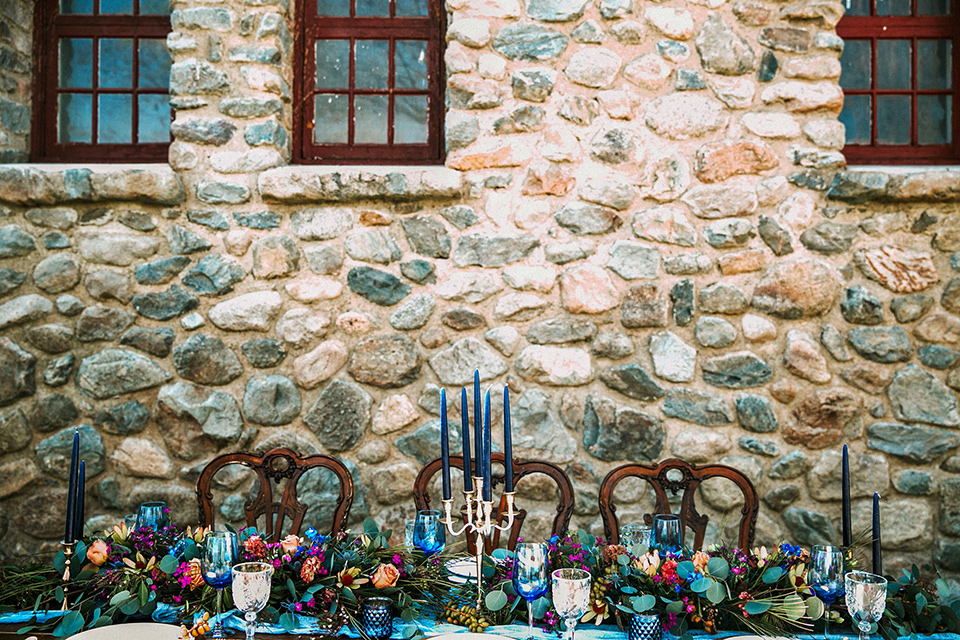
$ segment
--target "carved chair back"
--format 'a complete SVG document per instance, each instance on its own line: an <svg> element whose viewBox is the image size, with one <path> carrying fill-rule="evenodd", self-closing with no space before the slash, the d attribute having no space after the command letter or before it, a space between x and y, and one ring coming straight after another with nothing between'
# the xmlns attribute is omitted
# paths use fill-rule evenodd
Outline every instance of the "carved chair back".
<svg viewBox="0 0 960 640"><path fill-rule="evenodd" d="M324 455L301 456L294 451L284 448L276 448L262 454L246 453L229 453L218 456L205 466L198 479L196 489L201 526L214 526L215 513L211 483L217 471L228 465L238 464L253 470L258 480L259 492L253 500L248 500L244 507L247 526L255 526L259 517L265 518L265 535L269 541L277 542L287 533L299 534L308 505L301 503L297 497L297 483L306 471L316 468L325 468L332 472L339 482L339 494L334 508L330 533L335 534L345 527L354 496L353 480L347 468L337 459ZM278 501L275 494L282 479L287 479ZM284 519L289 520L289 526L284 528ZM309 523L320 528L317 523Z"/></svg>
<svg viewBox="0 0 960 640"><path fill-rule="evenodd" d="M676 459L667 459L656 465L628 464L612 470L604 479L600 488L599 504L606 539L612 544L619 544L619 522L613 500L615 488L624 479L630 477L641 478L651 485L655 493L656 503L653 514L644 514L644 522L648 526L652 525L654 514L672 514L667 491L675 496L682 491L680 518L684 530L691 529L695 534L693 548L698 550L702 547L709 517L698 512L695 502L696 491L703 481L716 477L725 478L736 484L743 494L744 502L738 529L739 548L749 549L754 537L759 505L756 491L751 482L743 473L729 466L717 464L699 466Z"/></svg>
<svg viewBox="0 0 960 640"><path fill-rule="evenodd" d="M526 476L533 474L543 474L553 480L559 492L559 499L552 527L552 534L561 534L567 530L574 506L574 490L570 479L561 468L550 462L530 460L513 460L515 486ZM415 505L418 510L435 509L443 510L442 504L432 507L429 492L432 479L441 470L442 461L438 458L425 465L420 471L415 481L414 490ZM511 551L515 548L522 526L527 514L526 510L515 503L516 515L505 547ZM485 552L490 553L500 546L501 532L496 530L493 535L485 541ZM497 523L502 526L506 524L506 500L501 496L496 512ZM496 496L504 481L503 475L492 475L493 495ZM450 468L463 469L463 456L450 455ZM494 452L491 456L492 462L502 466L505 457L502 453ZM475 553L475 543L472 536L468 536L468 550L471 554ZM463 501L455 499L455 505ZM462 496L461 490L454 493Z"/></svg>

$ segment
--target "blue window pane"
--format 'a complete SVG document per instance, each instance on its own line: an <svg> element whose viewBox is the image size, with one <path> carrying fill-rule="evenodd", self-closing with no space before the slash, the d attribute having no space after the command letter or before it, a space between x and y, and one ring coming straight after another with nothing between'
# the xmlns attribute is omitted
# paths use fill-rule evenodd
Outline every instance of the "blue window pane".
<svg viewBox="0 0 960 640"><path fill-rule="evenodd" d="M355 87L367 89L387 89L389 66L389 41L383 40L357 40L355 46Z"/></svg>
<svg viewBox="0 0 960 640"><path fill-rule="evenodd" d="M876 85L878 89L911 89L911 40L878 40L876 56Z"/></svg>
<svg viewBox="0 0 960 640"><path fill-rule="evenodd" d="M59 86L63 88L87 88L92 87L92 61L93 43L92 39L62 38L59 44Z"/></svg>
<svg viewBox="0 0 960 640"><path fill-rule="evenodd" d="M427 96L396 96L394 111L394 144L425 144L428 139L428 101Z"/></svg>
<svg viewBox="0 0 960 640"><path fill-rule="evenodd" d="M395 42L395 88L416 89L427 89L428 85L426 55L427 41L399 40Z"/></svg>
<svg viewBox="0 0 960 640"><path fill-rule="evenodd" d="M132 96L128 94L101 94L98 98L98 143L132 143L131 137L132 123Z"/></svg>
<svg viewBox="0 0 960 640"><path fill-rule="evenodd" d="M60 14L93 14L93 0L60 0Z"/></svg>
<svg viewBox="0 0 960 640"><path fill-rule="evenodd" d="M139 86L146 88L169 88L169 80L171 60L165 40L155 39L139 39L138 47Z"/></svg>
<svg viewBox="0 0 960 640"><path fill-rule="evenodd" d="M910 143L911 108L909 96L898 96L882 95L877 97L877 144L889 144L904 145Z"/></svg>
<svg viewBox="0 0 960 640"><path fill-rule="evenodd" d="M110 39L104 38L99 41L99 66L98 81L100 87L111 88L131 88L133 84L133 39Z"/></svg>
<svg viewBox="0 0 960 640"><path fill-rule="evenodd" d="M349 99L348 95L332 94L320 94L315 97L314 141L318 144L348 143L348 113Z"/></svg>
<svg viewBox="0 0 960 640"><path fill-rule="evenodd" d="M871 97L867 95L847 95L844 99L844 106L839 118L845 127L846 144L867 145L871 144Z"/></svg>
<svg viewBox="0 0 960 640"><path fill-rule="evenodd" d="M947 89L951 88L952 65L951 40L940 39L942 40L918 40L917 89Z"/></svg>
<svg viewBox="0 0 960 640"><path fill-rule="evenodd" d="M866 40L846 40L840 60L842 69L840 81L841 87L845 89L871 89L871 42Z"/></svg>
<svg viewBox="0 0 960 640"><path fill-rule="evenodd" d="M350 13L350 0L317 0L317 15L337 17L347 17Z"/></svg>
<svg viewBox="0 0 960 640"><path fill-rule="evenodd" d="M357 95L355 99L355 127L354 140L356 144L387 144L387 129L388 95Z"/></svg>
<svg viewBox="0 0 960 640"><path fill-rule="evenodd" d="M849 0L849 9L848 7L844 15L857 15L866 16L870 15L870 0Z"/></svg>
<svg viewBox="0 0 960 640"><path fill-rule="evenodd" d="M316 40L316 88L321 89L338 89L349 88L349 60L350 42L346 40Z"/></svg>
<svg viewBox="0 0 960 640"><path fill-rule="evenodd" d="M950 95L920 95L917 99L918 141L920 145L937 144L948 144L952 142L951 120L952 116L952 101Z"/></svg>
<svg viewBox="0 0 960 640"><path fill-rule="evenodd" d="M917 15L946 15L950 14L950 0L917 0Z"/></svg>
<svg viewBox="0 0 960 640"><path fill-rule="evenodd" d="M101 14L120 14L133 15L133 0L101 0L99 5Z"/></svg>
<svg viewBox="0 0 960 640"><path fill-rule="evenodd" d="M169 0L140 0L139 5L139 13L142 15L168 15L170 12L170 7Z"/></svg>
<svg viewBox="0 0 960 640"><path fill-rule="evenodd" d="M894 15L910 15L911 11L911 0L876 0L876 13L879 16Z"/></svg>
<svg viewBox="0 0 960 640"><path fill-rule="evenodd" d="M88 94L60 94L58 102L58 142L63 143L77 142L82 143L88 143L92 141L92 96Z"/></svg>
<svg viewBox="0 0 960 640"><path fill-rule="evenodd" d="M170 141L170 115L169 99L167 95L140 95L138 99L138 143L165 143Z"/></svg>
<svg viewBox="0 0 960 640"><path fill-rule="evenodd" d="M428 16L428 0L396 0L396 16Z"/></svg>
<svg viewBox="0 0 960 640"><path fill-rule="evenodd" d="M389 0L356 0L356 16L389 16Z"/></svg>

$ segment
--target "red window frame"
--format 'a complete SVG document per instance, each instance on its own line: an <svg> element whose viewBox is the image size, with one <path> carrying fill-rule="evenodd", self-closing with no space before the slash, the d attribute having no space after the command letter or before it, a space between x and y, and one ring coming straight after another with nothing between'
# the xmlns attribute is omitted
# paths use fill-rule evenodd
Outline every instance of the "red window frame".
<svg viewBox="0 0 960 640"><path fill-rule="evenodd" d="M317 16L317 0L301 0L298 5L294 68L302 71L294 76L294 161L303 164L329 164L347 161L357 164L441 164L444 159L444 116L443 87L445 75L443 64L444 20L441 0L428 0L428 15L420 17L396 17L396 0L389 0L389 17L356 16L356 0L350 0L350 17ZM351 54L349 77L350 89L315 89L316 65L315 42L324 39L350 40L352 53L356 40L389 40L390 68L386 93L389 97L387 132L388 144L316 144L313 137L314 95L338 93L350 96L348 119L349 141L354 137L353 97L357 95L384 94L384 90L354 89L355 65ZM426 95L428 101L427 144L393 144L393 115L394 95ZM405 39L426 40L427 90L408 90L395 88L393 61L395 41Z"/></svg>
<svg viewBox="0 0 960 640"><path fill-rule="evenodd" d="M94 14L60 14L58 0L36 0L34 37L34 74L33 91L34 115L31 140L31 156L34 161L55 162L167 162L169 143L97 143L97 96L105 94L124 94L132 96L132 129L135 140L139 109L136 105L138 95L163 95L169 93L169 88L138 88L138 46L133 46L133 87L120 89L98 87L97 67L99 48L96 44L99 38L148 38L165 40L171 30L170 15L139 15L139 0L133 0L134 15L99 14L100 0L93 0ZM61 37L94 38L91 88L59 89L58 44ZM93 104L92 143L58 143L58 97L61 92L91 94Z"/></svg>
<svg viewBox="0 0 960 640"><path fill-rule="evenodd" d="M944 164L960 162L960 21L957 16L960 0L950 0L950 15L917 15L917 0L911 0L911 16L884 16L876 15L876 0L869 0L871 15L845 15L836 27L837 34L845 40L871 40L871 89L844 90L846 95L871 95L872 110L871 145L845 145L843 152L848 162L854 164ZM943 39L951 41L952 69L951 87L947 90L917 89L917 41L926 39ZM877 67L877 39L905 39L911 41L911 88L900 90L876 89ZM876 144L877 128L876 95L911 95L911 145ZM951 95L951 143L939 145L917 145L917 95Z"/></svg>

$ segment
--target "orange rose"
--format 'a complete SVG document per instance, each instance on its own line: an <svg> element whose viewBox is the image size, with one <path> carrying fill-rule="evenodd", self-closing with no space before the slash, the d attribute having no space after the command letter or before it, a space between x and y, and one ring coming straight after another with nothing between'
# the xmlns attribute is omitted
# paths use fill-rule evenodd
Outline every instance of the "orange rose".
<svg viewBox="0 0 960 640"><path fill-rule="evenodd" d="M301 544L301 540L298 536L291 534L282 539L280 543L283 551L288 554L293 554Z"/></svg>
<svg viewBox="0 0 960 640"><path fill-rule="evenodd" d="M375 588L381 589L395 586L400 576L399 570L392 564L381 563L372 575L372 583Z"/></svg>
<svg viewBox="0 0 960 640"><path fill-rule="evenodd" d="M102 540L98 539L87 549L86 556L94 565L101 566L105 563L109 556L109 546Z"/></svg>

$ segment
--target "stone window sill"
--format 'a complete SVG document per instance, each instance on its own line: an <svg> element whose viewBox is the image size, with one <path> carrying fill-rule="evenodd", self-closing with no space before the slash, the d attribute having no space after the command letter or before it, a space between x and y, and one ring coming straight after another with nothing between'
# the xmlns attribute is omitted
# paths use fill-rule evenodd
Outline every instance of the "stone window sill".
<svg viewBox="0 0 960 640"><path fill-rule="evenodd" d="M836 174L827 192L827 198L851 203L876 202L960 202L960 167L954 166L855 166Z"/></svg>
<svg viewBox="0 0 960 640"><path fill-rule="evenodd" d="M258 187L263 201L294 204L315 203L337 203L366 200L403 202L427 199L451 199L460 197L463 191L462 174L458 171L442 166L353 166L289 165L264 171L258 175Z"/></svg>
<svg viewBox="0 0 960 640"><path fill-rule="evenodd" d="M186 200L186 192L179 178L167 164L102 164L98 165L48 164L29 164L0 164L0 202L22 205L51 205L71 203L118 201L160 205L178 205Z"/></svg>

